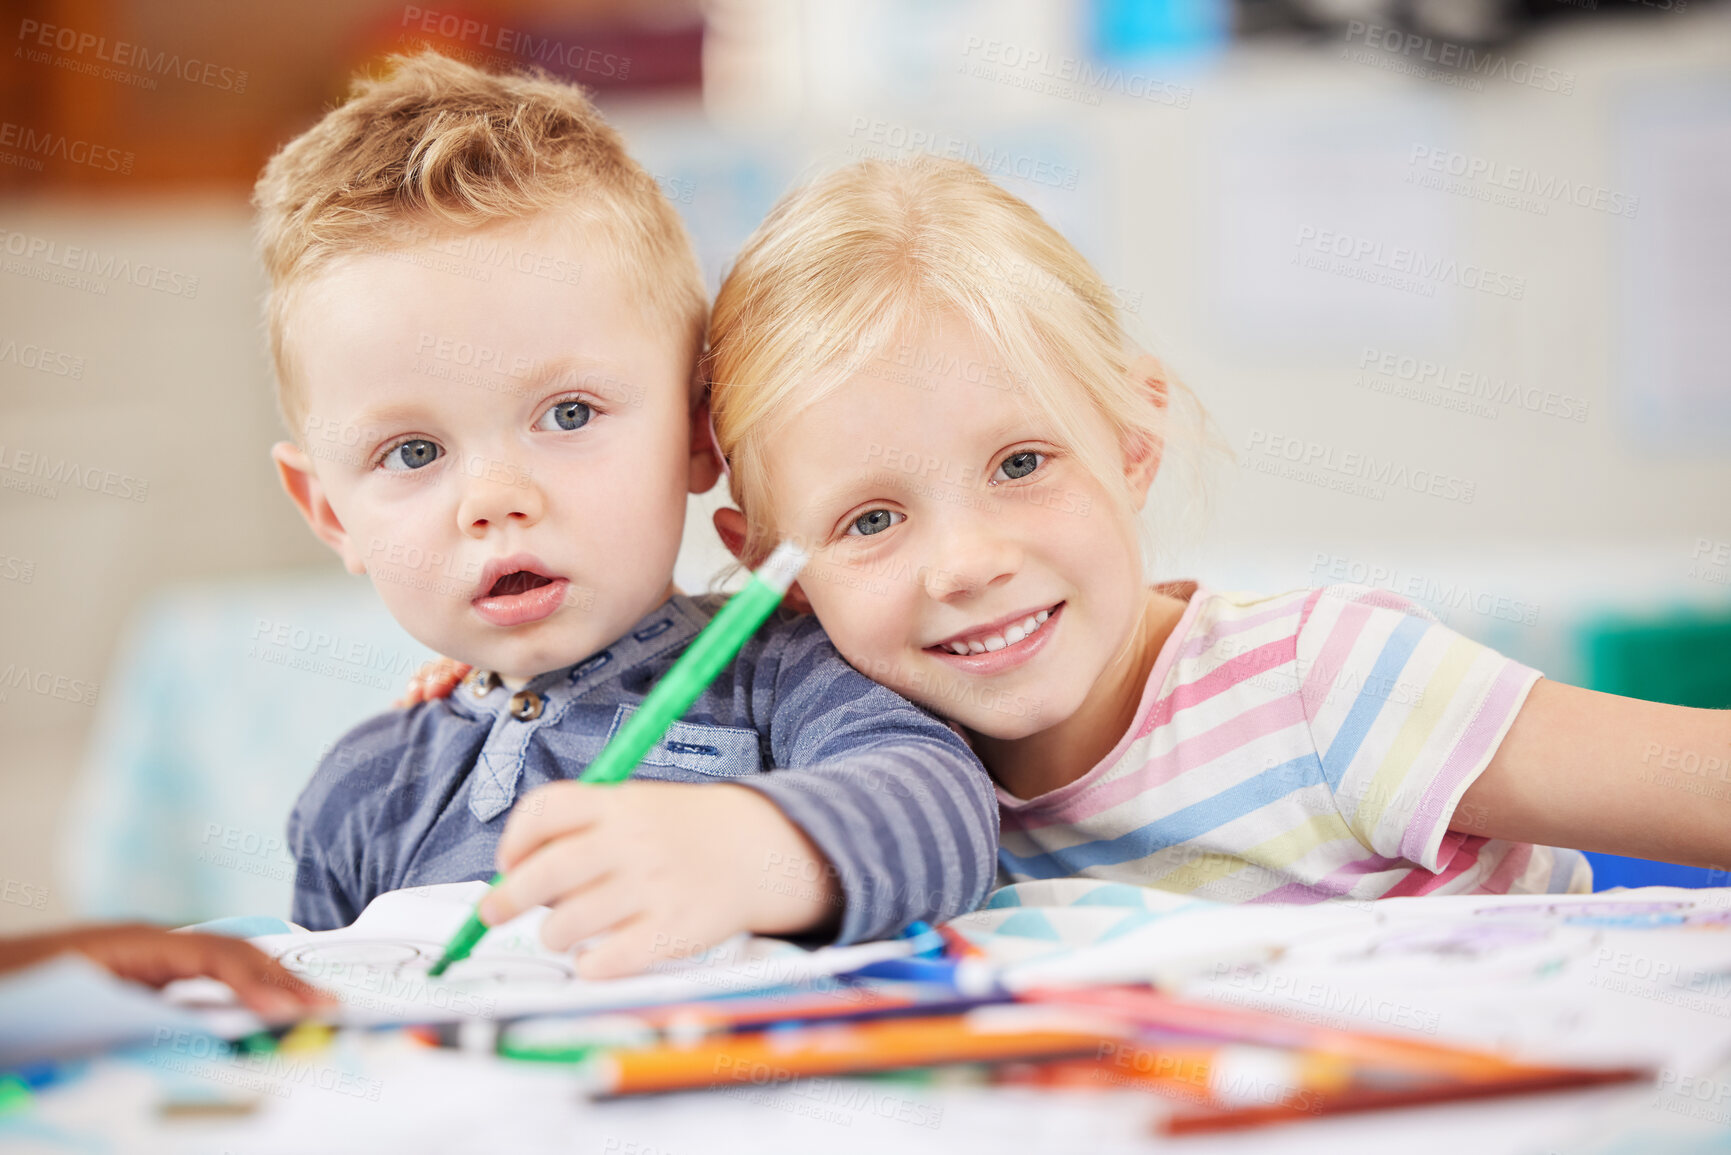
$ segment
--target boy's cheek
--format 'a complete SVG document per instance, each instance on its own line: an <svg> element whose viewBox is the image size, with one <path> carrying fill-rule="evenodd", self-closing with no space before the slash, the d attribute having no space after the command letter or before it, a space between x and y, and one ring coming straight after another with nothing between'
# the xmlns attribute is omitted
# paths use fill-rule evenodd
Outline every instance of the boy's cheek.
<svg viewBox="0 0 1731 1155"><path fill-rule="evenodd" d="M368 574L367 559L365 551L357 545L355 538L353 534L346 536L340 556L347 572L356 575L364 575Z"/></svg>

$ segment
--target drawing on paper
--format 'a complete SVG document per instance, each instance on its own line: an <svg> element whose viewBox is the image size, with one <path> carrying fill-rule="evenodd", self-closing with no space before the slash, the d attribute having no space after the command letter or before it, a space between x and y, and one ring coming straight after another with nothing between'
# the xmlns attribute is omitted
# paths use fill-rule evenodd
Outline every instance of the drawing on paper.
<svg viewBox="0 0 1731 1155"><path fill-rule="evenodd" d="M1683 926L1706 930L1722 930L1731 927L1731 909L1688 901L1636 902L1592 902L1578 901L1543 904L1495 906L1474 911L1475 916L1492 916L1500 920L1557 920L1570 925L1635 930Z"/></svg>
<svg viewBox="0 0 1731 1155"><path fill-rule="evenodd" d="M443 953L441 943L392 939L366 940L348 939L318 943L305 943L288 949L277 958L288 970L317 981L362 984L388 978L427 978L427 972ZM454 963L438 981L467 988L504 984L562 985L578 979L572 966L564 959L485 953Z"/></svg>

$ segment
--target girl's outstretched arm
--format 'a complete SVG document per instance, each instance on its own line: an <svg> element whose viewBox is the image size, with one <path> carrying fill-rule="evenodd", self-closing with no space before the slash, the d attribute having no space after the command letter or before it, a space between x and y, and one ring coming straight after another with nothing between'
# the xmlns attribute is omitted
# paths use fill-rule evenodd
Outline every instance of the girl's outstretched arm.
<svg viewBox="0 0 1731 1155"><path fill-rule="evenodd" d="M1535 684L1495 756L1463 796L1450 828L1464 833L1710 867L1731 867L1731 711L1678 707L1600 693L1542 679Z"/></svg>

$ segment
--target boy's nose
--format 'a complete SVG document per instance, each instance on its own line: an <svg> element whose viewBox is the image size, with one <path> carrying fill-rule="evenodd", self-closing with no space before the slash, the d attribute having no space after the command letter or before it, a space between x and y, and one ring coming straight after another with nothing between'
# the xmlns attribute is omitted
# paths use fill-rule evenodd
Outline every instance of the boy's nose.
<svg viewBox="0 0 1731 1155"><path fill-rule="evenodd" d="M499 467L473 473L467 478L457 514L460 528L471 537L484 537L490 528L506 525L531 526L540 520L545 508L543 494L526 472L512 467Z"/></svg>

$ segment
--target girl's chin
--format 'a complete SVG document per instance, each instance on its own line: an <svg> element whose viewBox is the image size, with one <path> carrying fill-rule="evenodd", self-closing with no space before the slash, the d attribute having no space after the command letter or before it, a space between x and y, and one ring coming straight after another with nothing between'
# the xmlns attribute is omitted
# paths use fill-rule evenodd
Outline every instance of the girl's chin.
<svg viewBox="0 0 1731 1155"><path fill-rule="evenodd" d="M1015 741L1036 735L1067 719L1081 707L1081 700L1058 701L1035 690L999 690L993 687L934 680L927 680L920 695L906 694L911 699L946 720L956 723L974 735L999 741Z"/></svg>
<svg viewBox="0 0 1731 1155"><path fill-rule="evenodd" d="M982 718L951 718L975 737L1002 742L1011 742L1031 737L1049 728L1045 721L1035 716L1024 718L1006 718L996 715Z"/></svg>

